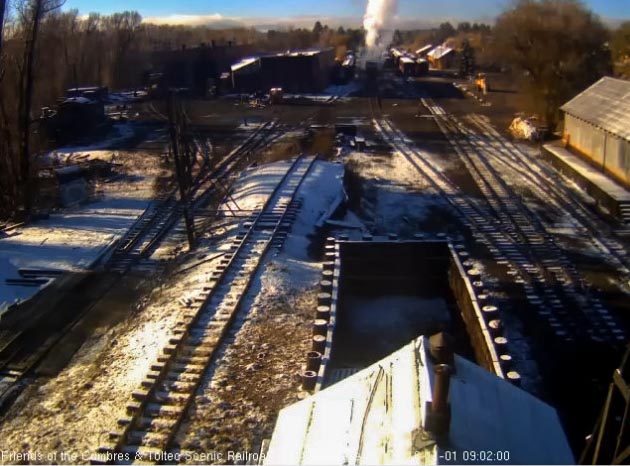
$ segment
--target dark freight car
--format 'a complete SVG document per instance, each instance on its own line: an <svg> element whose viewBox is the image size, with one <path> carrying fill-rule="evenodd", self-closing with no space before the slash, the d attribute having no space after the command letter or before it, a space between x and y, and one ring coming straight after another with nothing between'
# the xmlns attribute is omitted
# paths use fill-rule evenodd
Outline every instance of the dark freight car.
<svg viewBox="0 0 630 466"><path fill-rule="evenodd" d="M407 77L412 76L416 76L416 61L412 58L406 56L400 58L399 63L399 70L402 76Z"/></svg>
<svg viewBox="0 0 630 466"><path fill-rule="evenodd" d="M184 46L175 50L166 50L154 52L152 58L152 74L160 77L158 88L164 89L173 88L187 88L194 94L201 96L207 96L212 86L216 87L221 81L221 74L230 70L230 66L243 56L248 56L254 51L251 45L234 45L231 41L224 45L214 44L210 45L202 44L198 47L190 48Z"/></svg>
<svg viewBox="0 0 630 466"><path fill-rule="evenodd" d="M333 48L323 50L297 51L264 56L260 57L262 89L267 90L273 87L279 87L290 93L299 92L319 92L326 88L329 84L335 58Z"/></svg>
<svg viewBox="0 0 630 466"><path fill-rule="evenodd" d="M249 92L262 91L266 93L272 88L281 88L288 93L311 92L319 92L326 88L334 75L333 71L335 63L333 49L320 50L296 51L265 55L244 59L231 66L233 89L238 92Z"/></svg>

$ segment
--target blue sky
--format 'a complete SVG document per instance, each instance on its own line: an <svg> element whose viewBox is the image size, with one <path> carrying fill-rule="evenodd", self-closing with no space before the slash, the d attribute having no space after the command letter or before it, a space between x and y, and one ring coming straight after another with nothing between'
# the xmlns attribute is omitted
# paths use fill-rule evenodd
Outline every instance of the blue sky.
<svg viewBox="0 0 630 466"><path fill-rule="evenodd" d="M82 14L95 11L107 14L128 9L137 10L145 17L167 17L173 15L219 15L226 18L268 18L309 16L361 18L367 0L181 0L177 1L169 0L66 0L65 9L78 8ZM473 19L494 17L510 0L398 0L398 16L402 18L416 18L431 19L452 18ZM602 17L611 19L620 18L630 18L630 0L585 0L586 4Z"/></svg>

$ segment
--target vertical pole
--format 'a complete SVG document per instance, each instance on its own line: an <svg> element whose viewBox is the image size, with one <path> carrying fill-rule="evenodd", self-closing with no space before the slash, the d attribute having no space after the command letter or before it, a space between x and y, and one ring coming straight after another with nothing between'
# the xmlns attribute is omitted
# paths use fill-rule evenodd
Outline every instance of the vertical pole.
<svg viewBox="0 0 630 466"><path fill-rule="evenodd" d="M180 132L181 128L178 119L175 114L174 103L175 97L171 90L168 97L168 106L169 128L173 156L175 163L176 174L180 195L180 201L183 205L183 213L189 247L192 250L195 246L194 222L190 214L188 202L190 200L188 195L189 185L186 180L185 172L185 168L181 159L180 146Z"/></svg>
<svg viewBox="0 0 630 466"><path fill-rule="evenodd" d="M444 414L447 410L450 381L450 377L452 370L450 366L445 364L434 365L434 384L432 398L432 411L436 414Z"/></svg>

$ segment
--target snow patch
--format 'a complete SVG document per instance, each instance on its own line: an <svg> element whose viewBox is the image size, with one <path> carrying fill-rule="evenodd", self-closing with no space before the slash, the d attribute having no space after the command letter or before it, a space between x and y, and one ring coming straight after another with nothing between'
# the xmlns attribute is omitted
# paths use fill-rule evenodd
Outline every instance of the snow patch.
<svg viewBox="0 0 630 466"><path fill-rule="evenodd" d="M42 155L39 159L45 164L53 165L53 166L66 164L72 160L85 161L84 158L93 156L103 149L108 149L129 139L135 134L133 128L130 123L113 124L113 129L107 138L93 144L81 146L69 146L57 149Z"/></svg>

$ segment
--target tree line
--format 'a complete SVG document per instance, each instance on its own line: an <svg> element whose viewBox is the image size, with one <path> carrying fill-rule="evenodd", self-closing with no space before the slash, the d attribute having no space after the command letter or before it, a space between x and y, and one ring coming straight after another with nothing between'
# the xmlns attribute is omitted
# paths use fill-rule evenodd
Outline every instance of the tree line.
<svg viewBox="0 0 630 466"><path fill-rule="evenodd" d="M81 16L77 10L62 11L64 0L18 0L9 8L8 0L0 0L0 18L4 18L0 32L0 149L0 218L15 214L28 215L32 205L33 155L45 149L46 142L35 134L35 123L43 106L54 105L67 88L88 85L100 85L115 89L142 86L143 74L151 68L151 53L156 50L174 50L186 46L205 45L252 44L262 51L319 46L333 46L343 55L347 49L359 47L363 40L363 31L359 29L333 29L317 23L314 29L291 29L264 32L251 28L234 28L219 30L201 26L157 25L143 22L140 14L132 10L105 16L97 13Z"/></svg>
<svg viewBox="0 0 630 466"><path fill-rule="evenodd" d="M202 26L160 25L145 23L137 12L129 11L107 15L93 13L82 17L77 10L62 11L63 0L15 0L9 9L8 0L0 0L0 59L0 217L14 214L19 211L26 216L31 209L32 156L42 151L47 143L34 135L34 123L42 106L53 104L68 88L80 85L103 85L115 89L142 85L142 74L150 68L152 51L204 44L251 44L261 51L331 46L336 48L338 57L343 57L347 50L357 50L364 45L365 31L361 28L331 28L317 21L312 29L302 28L262 31L244 27L218 30ZM447 21L432 29L394 32L394 44L414 50L428 43L435 45L446 42L456 48L472 47L477 65L497 69L506 69L521 76L542 117L552 126L557 122L557 109L560 104L601 76L615 71L622 76L630 74L630 21L611 31L579 0L516 0L497 19L494 25L464 22L454 25Z"/></svg>
<svg viewBox="0 0 630 466"><path fill-rule="evenodd" d="M394 37L412 51L426 44L444 43L459 50L469 47L473 49L477 67L484 71L508 71L529 97L534 109L544 123L553 131L559 121L559 106L604 75L610 75L630 79L630 21L623 22L617 27L610 28L580 0L516 0L499 15L492 27L482 24L459 23L456 28L449 23L443 23L435 30L403 33Z"/></svg>

